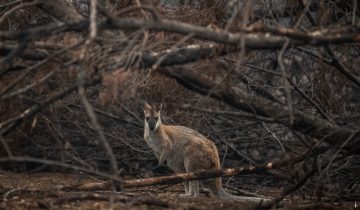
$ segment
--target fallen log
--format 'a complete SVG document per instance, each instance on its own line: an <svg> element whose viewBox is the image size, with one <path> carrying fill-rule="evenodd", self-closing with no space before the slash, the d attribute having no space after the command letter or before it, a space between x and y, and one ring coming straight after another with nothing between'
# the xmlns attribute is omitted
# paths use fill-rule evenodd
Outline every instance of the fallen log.
<svg viewBox="0 0 360 210"><path fill-rule="evenodd" d="M264 164L259 164L252 166L250 165L242 167L237 168L217 169L202 171L190 173L180 173L168 176L163 176L150 178L130 180L124 180L120 182L110 183L112 182L107 182L89 183L77 186L76 187L77 190L86 191L91 191L109 189L113 183L116 187L116 188L120 190L124 188L129 188L151 186L155 185L176 184L188 180L205 179L219 177L229 177L246 174L263 173L269 170L277 169L287 165L291 165L302 161L306 158L310 157L314 154L317 154L321 151L316 149L312 149L302 154L295 156L290 156L286 158L279 160L271 161Z"/></svg>

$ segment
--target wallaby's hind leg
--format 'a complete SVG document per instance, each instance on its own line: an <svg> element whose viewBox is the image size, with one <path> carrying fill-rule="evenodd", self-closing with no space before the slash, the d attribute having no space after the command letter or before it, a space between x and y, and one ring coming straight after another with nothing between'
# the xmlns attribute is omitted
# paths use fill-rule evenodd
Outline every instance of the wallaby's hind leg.
<svg viewBox="0 0 360 210"><path fill-rule="evenodd" d="M198 171L198 165L197 165L195 160L189 155L186 155L184 161L184 166L187 173L191 172L195 172ZM190 195L194 197L198 197L199 195L199 181L197 180L192 180L190 181L189 182L189 191Z"/></svg>
<svg viewBox="0 0 360 210"><path fill-rule="evenodd" d="M198 197L199 195L199 181L197 180L192 180L190 181L189 182L189 187L190 195L194 197Z"/></svg>
<svg viewBox="0 0 360 210"><path fill-rule="evenodd" d="M184 181L183 183L185 190L185 194L180 194L180 196L187 197L185 196L190 196L191 195L190 192L189 181Z"/></svg>
<svg viewBox="0 0 360 210"><path fill-rule="evenodd" d="M183 182L185 189L185 191L186 195L190 195L189 188L189 181L185 181Z"/></svg>

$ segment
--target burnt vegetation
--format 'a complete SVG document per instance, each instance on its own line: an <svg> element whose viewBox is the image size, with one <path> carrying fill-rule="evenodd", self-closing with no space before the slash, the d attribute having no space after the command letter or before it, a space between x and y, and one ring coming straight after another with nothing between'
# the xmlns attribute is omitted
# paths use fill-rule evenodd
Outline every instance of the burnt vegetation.
<svg viewBox="0 0 360 210"><path fill-rule="evenodd" d="M167 187L185 180L224 176L225 188L241 195L255 196L259 193L274 198L270 204L246 207L250 209L357 209L360 203L360 6L357 0L291 0L287 1L269 0L217 0L207 1L197 0L175 1L157 0L102 0L1 0L0 7L0 165L2 173L37 172L42 171L58 177L60 172L92 176L98 178L84 183L65 182L55 190L67 193L65 197L47 188L31 189L12 185L3 180L0 189L3 201L2 207L9 207L9 198L17 196L29 196L38 191L47 196L57 198L28 204L29 208L51 208L78 200L93 200L105 202L103 207L135 209L144 205L154 208L183 209L196 209L221 208L221 204L205 205L201 199L207 199L205 193L197 200L170 200L165 196L136 198L136 188L147 190L155 195ZM164 177L173 173L165 166L157 166L158 162L143 138L143 101L162 104L163 123L182 125L195 129L216 143L224 170L218 170ZM227 207L235 209L245 207L235 203Z"/></svg>

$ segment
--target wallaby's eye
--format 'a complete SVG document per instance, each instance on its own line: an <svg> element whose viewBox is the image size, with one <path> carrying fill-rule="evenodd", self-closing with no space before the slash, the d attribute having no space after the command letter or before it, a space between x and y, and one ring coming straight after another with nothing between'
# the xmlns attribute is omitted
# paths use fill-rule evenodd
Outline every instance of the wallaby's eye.
<svg viewBox="0 0 360 210"><path fill-rule="evenodd" d="M158 118L158 117L154 117L154 118L157 122Z"/></svg>
<svg viewBox="0 0 360 210"><path fill-rule="evenodd" d="M146 121L150 120L149 119L149 117L145 117Z"/></svg>

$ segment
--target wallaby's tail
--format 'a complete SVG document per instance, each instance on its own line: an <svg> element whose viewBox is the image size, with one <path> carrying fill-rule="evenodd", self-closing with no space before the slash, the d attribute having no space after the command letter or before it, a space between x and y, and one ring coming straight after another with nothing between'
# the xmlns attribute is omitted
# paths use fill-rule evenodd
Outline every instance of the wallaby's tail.
<svg viewBox="0 0 360 210"><path fill-rule="evenodd" d="M213 179L203 180L203 182L204 186L210 190L212 194L222 199L227 200L231 200L249 203L259 205L265 205L272 201L268 198L258 197L238 196L236 196L231 194L226 191L222 188L222 185L221 178L217 178Z"/></svg>
<svg viewBox="0 0 360 210"><path fill-rule="evenodd" d="M267 198L260 197L256 197L240 196L233 195L229 193L222 188L219 192L219 196L221 199L228 200L232 200L237 201L254 204L259 205L265 205L271 202L271 199Z"/></svg>

